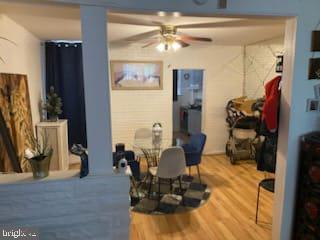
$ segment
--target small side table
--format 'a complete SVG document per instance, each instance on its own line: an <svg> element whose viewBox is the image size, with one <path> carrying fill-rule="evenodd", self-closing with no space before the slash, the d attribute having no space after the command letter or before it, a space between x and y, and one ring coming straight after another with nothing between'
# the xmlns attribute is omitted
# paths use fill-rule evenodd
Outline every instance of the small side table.
<svg viewBox="0 0 320 240"><path fill-rule="evenodd" d="M40 139L43 134L47 136L49 145L53 148L53 154L51 160L50 166L50 170L69 170L69 160L68 137L68 129L67 120L61 120L63 119L53 122L49 121L43 122L36 124L36 130L37 134Z"/></svg>
<svg viewBox="0 0 320 240"><path fill-rule="evenodd" d="M261 187L266 190L270 192L274 193L275 179L276 178L266 178L266 179L261 180L258 186L257 205L256 203L256 216L255 221L257 225L258 221L258 213L259 209L260 195L260 189Z"/></svg>

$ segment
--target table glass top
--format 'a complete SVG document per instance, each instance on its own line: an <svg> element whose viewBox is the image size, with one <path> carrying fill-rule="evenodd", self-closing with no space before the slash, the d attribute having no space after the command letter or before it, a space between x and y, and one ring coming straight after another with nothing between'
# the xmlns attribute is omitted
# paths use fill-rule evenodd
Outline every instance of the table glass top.
<svg viewBox="0 0 320 240"><path fill-rule="evenodd" d="M151 149L149 150L156 149L162 149L167 148L171 146L172 146L172 139L167 139L155 140L151 138L143 138L139 139L135 139L133 145L134 147L142 149L147 149L145 150Z"/></svg>

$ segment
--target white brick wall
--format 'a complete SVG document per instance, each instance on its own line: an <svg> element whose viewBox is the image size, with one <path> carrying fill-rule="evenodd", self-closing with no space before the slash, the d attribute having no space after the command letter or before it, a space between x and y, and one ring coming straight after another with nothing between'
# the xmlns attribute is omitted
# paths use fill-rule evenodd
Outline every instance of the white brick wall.
<svg viewBox="0 0 320 240"><path fill-rule="evenodd" d="M243 47L239 46L197 45L182 49L177 52L163 53L158 53L154 47L142 49L140 45L132 45L131 47L110 49L110 56L111 60L129 60L133 61L138 60L159 60L163 61L164 76L163 90L135 91L111 91L112 124L113 144L120 142L124 142L129 150L132 146L134 133L137 128L146 127L150 128L154 122L161 122L164 130L164 137L170 139L172 136L173 118L172 120L173 104L172 95L173 69L204 69L204 107L203 128L208 137L205 152L208 153L215 153L224 151L228 135L227 128L225 120L226 116L225 107L228 100L242 95L243 85Z"/></svg>
<svg viewBox="0 0 320 240"><path fill-rule="evenodd" d="M86 240L90 239L95 240L102 240L111 239L117 240L128 239L129 219L129 181L127 176L105 175L103 176L91 176L81 179L77 177L56 181L35 181L19 183L19 178L12 184L0 184L0 229L4 226L31 227L39 229L41 240Z"/></svg>

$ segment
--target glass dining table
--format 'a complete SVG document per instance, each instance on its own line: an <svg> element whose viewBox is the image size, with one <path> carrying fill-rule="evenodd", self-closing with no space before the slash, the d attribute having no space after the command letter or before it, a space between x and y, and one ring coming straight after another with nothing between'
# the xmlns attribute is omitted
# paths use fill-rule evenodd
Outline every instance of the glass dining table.
<svg viewBox="0 0 320 240"><path fill-rule="evenodd" d="M137 153L136 154L141 157L139 159L144 158L147 164L148 169L151 167L156 167L158 164L161 154L162 151L167 148L173 146L173 144L172 139L162 139L159 141L155 141L154 139L150 138L144 138L142 139L135 139L133 146Z"/></svg>

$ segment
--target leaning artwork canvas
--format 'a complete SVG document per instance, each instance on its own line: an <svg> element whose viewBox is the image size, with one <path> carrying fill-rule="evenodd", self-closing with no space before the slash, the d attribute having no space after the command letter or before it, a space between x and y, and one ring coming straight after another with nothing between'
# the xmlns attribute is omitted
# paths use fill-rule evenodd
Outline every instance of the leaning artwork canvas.
<svg viewBox="0 0 320 240"><path fill-rule="evenodd" d="M20 166L23 172L30 171L30 165L24 157L25 149L31 146L31 137L33 133L32 121L29 95L27 77L26 75L14 74L0 73L0 102L2 118L8 134L0 133L0 172L13 172L15 163L13 163L9 153L10 149L6 143L12 143ZM10 139L4 139L4 137L10 137Z"/></svg>
<svg viewBox="0 0 320 240"><path fill-rule="evenodd" d="M163 65L161 61L111 61L111 73L112 89L115 90L162 90L162 77Z"/></svg>

